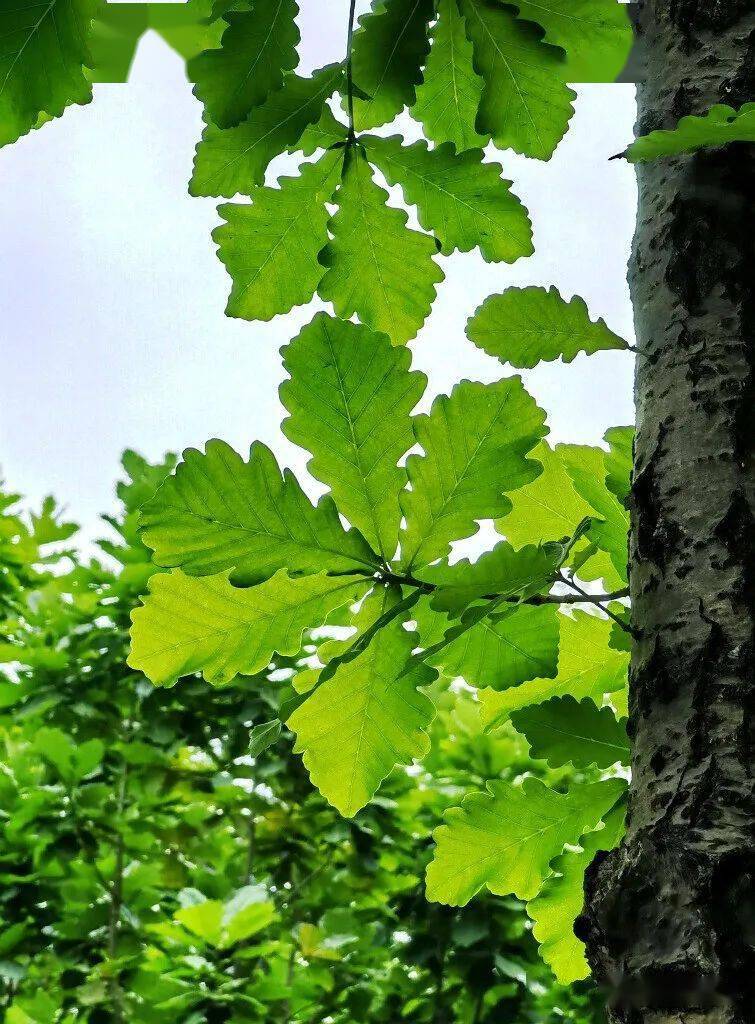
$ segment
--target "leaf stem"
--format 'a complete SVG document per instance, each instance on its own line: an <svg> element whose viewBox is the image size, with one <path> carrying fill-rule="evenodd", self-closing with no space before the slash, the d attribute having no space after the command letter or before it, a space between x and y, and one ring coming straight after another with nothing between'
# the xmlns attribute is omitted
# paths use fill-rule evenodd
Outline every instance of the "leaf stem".
<svg viewBox="0 0 755 1024"><path fill-rule="evenodd" d="M346 76L347 90L347 99L349 126L347 148L353 144L356 138L354 126L354 105L353 82L353 67L352 58L354 23L356 0L350 0L349 18L347 40Z"/></svg>

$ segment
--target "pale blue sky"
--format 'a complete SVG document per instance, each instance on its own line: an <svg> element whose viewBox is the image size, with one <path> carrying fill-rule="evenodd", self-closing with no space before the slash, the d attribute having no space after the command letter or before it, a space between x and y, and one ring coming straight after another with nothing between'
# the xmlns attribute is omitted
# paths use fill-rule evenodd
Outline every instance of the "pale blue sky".
<svg viewBox="0 0 755 1024"><path fill-rule="evenodd" d="M129 85L98 86L93 105L76 109L0 153L0 287L3 339L0 465L8 483L35 501L53 491L92 536L98 535L97 512L110 510L120 451L129 445L152 457L220 436L243 451L257 437L274 447L283 461L301 470L307 457L281 437L277 388L283 376L279 349L312 315L319 303L264 324L227 319L223 314L228 288L226 271L216 258L209 232L218 221L214 200L189 198L186 187L202 119L179 61L156 36L142 41ZM511 372L473 347L463 336L466 319L487 295L513 284L556 284L567 297L577 292L617 332L631 337L631 313L624 274L636 209L633 171L622 161L607 160L631 139L634 110L632 86L582 86L570 132L551 161L545 164L504 153L497 156L534 221L536 255L512 266L485 263L477 252L440 259L447 275L431 315L412 347L415 362L430 378L429 396L449 390L460 377L489 381ZM548 413L553 440L596 443L609 425L631 422L632 359L623 353L606 353L568 365L548 364L524 374L526 384ZM306 5L302 26L305 71L341 54L346 0L337 3Z"/></svg>

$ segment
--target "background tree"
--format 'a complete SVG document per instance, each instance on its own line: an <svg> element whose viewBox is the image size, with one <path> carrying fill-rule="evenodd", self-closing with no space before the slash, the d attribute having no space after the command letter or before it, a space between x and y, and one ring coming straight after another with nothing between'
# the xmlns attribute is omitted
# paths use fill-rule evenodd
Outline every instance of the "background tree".
<svg viewBox="0 0 755 1024"><path fill-rule="evenodd" d="M523 907L516 901L487 900L458 911L427 903L422 877L432 826L468 783L470 770L480 780L495 772L510 778L525 770L560 783L571 771L530 760L526 745L512 730L497 738L483 733L470 695L444 696L434 728L437 750L415 774L393 773L381 798L354 822L344 821L316 792L290 751L290 734L271 728L271 720L294 691L284 682L330 640L309 638L299 657L277 660L268 672L210 691L195 679L161 690L125 666L129 612L153 567L135 531L136 510L174 465L172 458L155 467L127 451L118 514L106 517L117 539L101 541L98 557L86 560L76 551L76 526L63 520L51 499L37 516L14 511L17 495L2 495L0 577L3 582L0 783L2 897L0 901L0 1004L8 1024L132 1021L136 1024L350 1021L478 1022L508 1017L538 1022L553 1015L578 1024L594 1020L597 993L585 983L572 990L556 984L540 961Z"/></svg>

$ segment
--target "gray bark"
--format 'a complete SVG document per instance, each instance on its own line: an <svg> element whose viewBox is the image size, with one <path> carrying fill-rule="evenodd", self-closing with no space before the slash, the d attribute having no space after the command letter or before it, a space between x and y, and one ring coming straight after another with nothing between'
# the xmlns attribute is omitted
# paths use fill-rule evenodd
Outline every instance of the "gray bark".
<svg viewBox="0 0 755 1024"><path fill-rule="evenodd" d="M586 911L577 923L596 977L608 990L611 1020L625 1024L744 1024L755 1019L755 805L753 777L755 678L755 146L742 144L638 167L639 212L630 272L638 342L636 382L637 430L631 503L630 572L635 640L630 672L630 728L634 750L627 835L621 847L592 864L586 880ZM682 115L704 113L714 103L740 104L755 99L755 0L648 0L637 14L641 79L638 89L638 133L673 127Z"/></svg>

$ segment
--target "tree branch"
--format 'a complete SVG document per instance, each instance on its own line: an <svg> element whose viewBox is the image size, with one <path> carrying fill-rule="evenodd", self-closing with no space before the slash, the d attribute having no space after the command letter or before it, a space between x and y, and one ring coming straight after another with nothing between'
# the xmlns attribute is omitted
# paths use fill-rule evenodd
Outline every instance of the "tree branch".
<svg viewBox="0 0 755 1024"><path fill-rule="evenodd" d="M570 604L590 603L600 606L604 603L628 597L630 592L628 587L610 593L592 594L580 589L568 579L559 575L551 582L563 582L578 592L574 594L537 594L524 598L514 594L505 595L492 593L480 595L479 600L498 601L529 605ZM439 588L434 584L419 580L409 575L400 575L388 571L381 573L380 580L384 582L413 587L425 593L435 592ZM611 618L618 618L607 610L603 609ZM623 622L622 628L627 628Z"/></svg>

